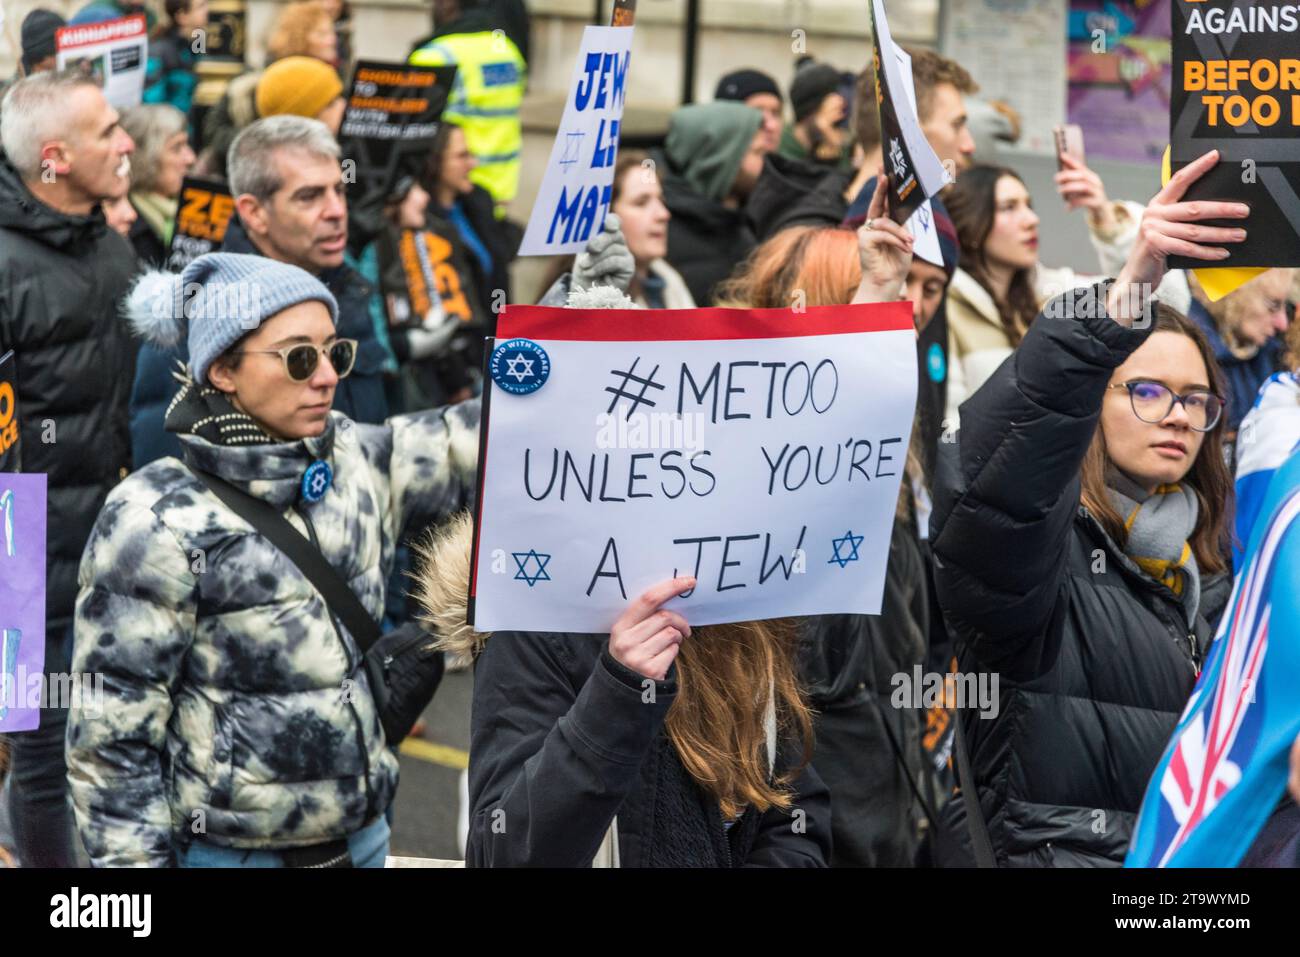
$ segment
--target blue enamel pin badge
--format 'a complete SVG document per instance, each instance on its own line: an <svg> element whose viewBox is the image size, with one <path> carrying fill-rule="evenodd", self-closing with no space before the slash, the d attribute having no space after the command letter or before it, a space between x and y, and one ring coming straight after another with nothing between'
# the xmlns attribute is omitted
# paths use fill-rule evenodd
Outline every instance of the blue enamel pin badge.
<svg viewBox="0 0 1300 957"><path fill-rule="evenodd" d="M329 464L323 460L317 460L310 465L303 474L301 484L301 497L307 501L314 503L321 500L332 483L332 470Z"/></svg>

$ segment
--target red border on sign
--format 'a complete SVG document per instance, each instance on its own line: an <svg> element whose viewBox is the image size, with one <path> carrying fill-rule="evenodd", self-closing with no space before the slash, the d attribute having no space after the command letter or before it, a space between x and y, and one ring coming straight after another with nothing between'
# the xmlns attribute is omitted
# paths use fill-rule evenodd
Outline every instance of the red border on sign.
<svg viewBox="0 0 1300 957"><path fill-rule="evenodd" d="M498 341L514 338L561 341L664 341L784 338L855 333L913 330L911 302L898 302L809 307L798 313L790 309L756 309L704 308L685 310L597 309L507 305L499 315L496 334Z"/></svg>

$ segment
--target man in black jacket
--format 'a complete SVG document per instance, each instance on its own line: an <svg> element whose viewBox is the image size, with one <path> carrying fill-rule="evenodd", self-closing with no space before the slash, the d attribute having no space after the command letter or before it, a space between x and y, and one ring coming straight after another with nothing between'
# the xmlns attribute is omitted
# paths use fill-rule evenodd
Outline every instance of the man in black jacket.
<svg viewBox="0 0 1300 957"><path fill-rule="evenodd" d="M129 468L128 400L135 352L126 326L116 311L136 266L129 244L105 224L100 202L126 194L133 143L118 122L118 115L92 81L77 75L45 72L25 78L9 90L0 119L0 343L0 354L15 351L21 470L48 475L45 669L53 675L69 671L72 617L81 552L107 494ZM20 860L25 866L73 866L74 860L63 745L68 702L46 700L39 730L14 736L12 821Z"/></svg>

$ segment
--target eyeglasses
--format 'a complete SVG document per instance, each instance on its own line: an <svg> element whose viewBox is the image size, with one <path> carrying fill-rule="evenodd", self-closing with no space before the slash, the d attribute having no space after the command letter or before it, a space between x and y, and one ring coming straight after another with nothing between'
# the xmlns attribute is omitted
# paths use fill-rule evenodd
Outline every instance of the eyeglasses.
<svg viewBox="0 0 1300 957"><path fill-rule="evenodd" d="M1213 429L1222 415L1224 403L1222 398L1206 390L1194 390L1182 395L1177 394L1161 383L1149 380L1135 380L1111 385L1109 389L1124 388L1128 390L1133 411L1138 419L1149 424L1159 424L1172 413L1175 404L1182 404L1188 419L1190 428L1199 432L1207 432Z"/></svg>
<svg viewBox="0 0 1300 957"><path fill-rule="evenodd" d="M294 381L300 382L309 379L317 369L321 354L326 354L339 379L347 377L352 370L356 356L357 340L349 339L337 339L323 346L306 343L287 346L277 350L244 350L236 354L277 355L281 358L288 376Z"/></svg>

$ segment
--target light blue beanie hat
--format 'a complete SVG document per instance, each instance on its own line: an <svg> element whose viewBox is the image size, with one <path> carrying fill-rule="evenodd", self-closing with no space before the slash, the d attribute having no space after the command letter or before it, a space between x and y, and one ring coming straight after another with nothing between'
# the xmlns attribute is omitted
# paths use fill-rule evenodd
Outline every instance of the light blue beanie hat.
<svg viewBox="0 0 1300 957"><path fill-rule="evenodd" d="M147 273L137 281L127 300L127 315L135 331L143 338L168 349L186 335L189 355L189 368L196 384L206 384L206 374L212 362L244 336L259 327L261 323L287 308L308 301L320 301L328 307L332 322L338 323L337 301L322 282L301 268L260 256L211 252L195 259L179 274L157 271Z"/></svg>

